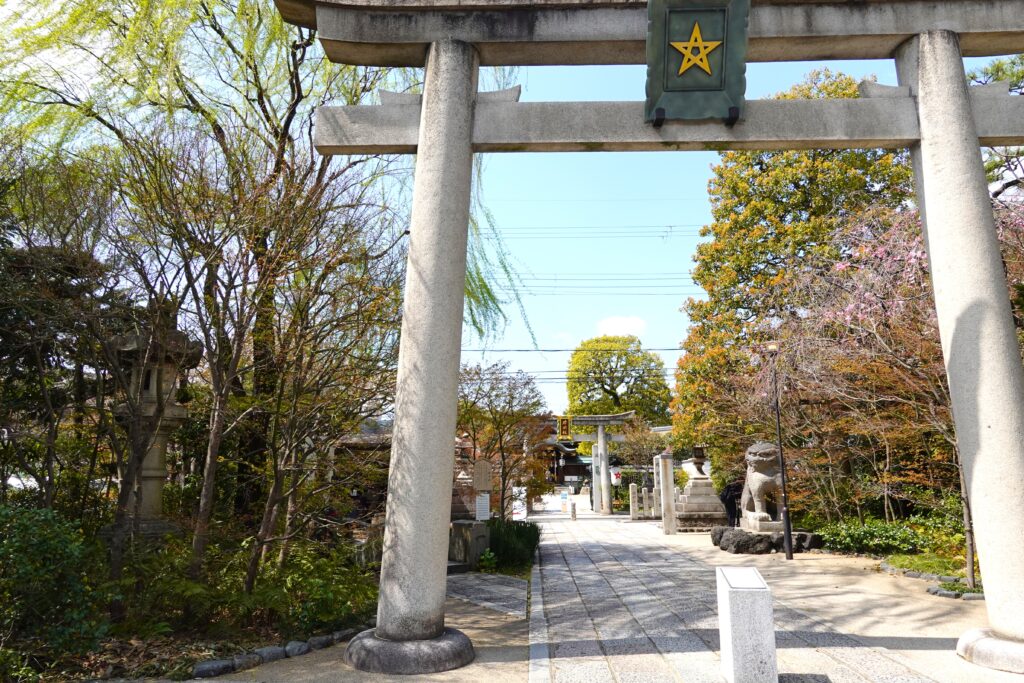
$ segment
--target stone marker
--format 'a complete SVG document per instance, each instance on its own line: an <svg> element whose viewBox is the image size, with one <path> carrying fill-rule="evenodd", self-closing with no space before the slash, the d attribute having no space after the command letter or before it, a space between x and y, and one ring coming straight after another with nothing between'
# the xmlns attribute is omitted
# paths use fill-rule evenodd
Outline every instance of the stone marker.
<svg viewBox="0 0 1024 683"><path fill-rule="evenodd" d="M600 455L601 463L601 514L610 516L613 512L612 493L612 484L608 450L606 438L605 425L598 425L598 440L597 444Z"/></svg>
<svg viewBox="0 0 1024 683"><path fill-rule="evenodd" d="M716 573L722 674L728 683L777 683L778 679L771 591L755 567L716 567Z"/></svg>
<svg viewBox="0 0 1024 683"><path fill-rule="evenodd" d="M641 514L638 498L638 489L636 483L631 483L629 487L630 519L634 521L639 519Z"/></svg>
<svg viewBox="0 0 1024 683"><path fill-rule="evenodd" d="M652 490L653 499L652 502L652 508L655 518L660 518L662 509L661 504L661 493L660 466L661 455L653 457L653 472L654 482Z"/></svg>
<svg viewBox="0 0 1024 683"><path fill-rule="evenodd" d="M661 496L661 513L663 532L667 535L676 534L677 528L675 509L673 466L674 462L670 455L660 457L659 464L660 468Z"/></svg>

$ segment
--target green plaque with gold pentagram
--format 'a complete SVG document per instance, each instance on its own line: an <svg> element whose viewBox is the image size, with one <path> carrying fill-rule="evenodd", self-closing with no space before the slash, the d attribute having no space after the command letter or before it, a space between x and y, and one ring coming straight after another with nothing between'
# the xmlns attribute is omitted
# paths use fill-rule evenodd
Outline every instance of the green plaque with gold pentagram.
<svg viewBox="0 0 1024 683"><path fill-rule="evenodd" d="M648 62L645 115L646 121L659 126L666 120L698 120L719 119L731 125L742 116L745 90L745 64L747 48L747 30L750 0L650 0L648 6L647 58Z"/></svg>

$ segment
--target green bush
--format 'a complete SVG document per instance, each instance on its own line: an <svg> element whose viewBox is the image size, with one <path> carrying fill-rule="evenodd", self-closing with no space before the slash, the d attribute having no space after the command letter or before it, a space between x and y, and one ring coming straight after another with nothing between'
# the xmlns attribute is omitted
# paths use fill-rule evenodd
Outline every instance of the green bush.
<svg viewBox="0 0 1024 683"><path fill-rule="evenodd" d="M0 507L0 633L9 633L13 640L39 640L46 648L62 652L75 652L87 649L104 633L103 601L87 573L92 562L81 533L51 510Z"/></svg>
<svg viewBox="0 0 1024 683"><path fill-rule="evenodd" d="M131 575L125 582L130 620L119 628L127 633L153 635L177 631L224 632L260 625L270 626L286 635L302 636L348 626L369 617L376 608L377 580L373 572L360 566L351 551L346 547L330 548L310 541L293 541L287 562L280 568L273 559L264 564L252 593L244 593L245 566L248 559L248 546L210 546L207 553L205 582L188 579L189 545L181 539L168 539L163 546L135 557L131 567Z"/></svg>
<svg viewBox="0 0 1024 683"><path fill-rule="evenodd" d="M280 610L279 621L304 634L313 634L349 626L370 616L376 609L378 582L375 574L357 565L346 550L338 549L322 555L315 546L308 545L294 550L285 568L269 573L264 579L272 594L278 588L285 599L279 606L274 602L273 607Z"/></svg>
<svg viewBox="0 0 1024 683"><path fill-rule="evenodd" d="M935 507L927 513L914 515L907 520L908 524L922 536L924 549L940 555L964 557L966 542L960 498L958 494L952 494L941 499Z"/></svg>
<svg viewBox="0 0 1024 683"><path fill-rule="evenodd" d="M675 486L677 487L682 491L688 483L689 479L689 475L684 469L680 468L674 472Z"/></svg>
<svg viewBox="0 0 1024 683"><path fill-rule="evenodd" d="M488 547L480 556L478 562L478 570L485 573L493 573L497 568L497 557Z"/></svg>
<svg viewBox="0 0 1024 683"><path fill-rule="evenodd" d="M902 524L869 520L862 524L855 522L843 522L822 527L819 531L823 539L825 548L832 551L840 552L879 555L894 553L917 553L923 544L923 540L919 534L912 529Z"/></svg>
<svg viewBox="0 0 1024 683"><path fill-rule="evenodd" d="M27 656L17 651L0 647L0 681L15 683L24 683L35 682L39 680L39 674L27 664Z"/></svg>
<svg viewBox="0 0 1024 683"><path fill-rule="evenodd" d="M497 558L498 566L505 567L520 566L531 563L540 539L540 530L538 525L532 522L492 519L487 522L490 532L490 542L489 547Z"/></svg>

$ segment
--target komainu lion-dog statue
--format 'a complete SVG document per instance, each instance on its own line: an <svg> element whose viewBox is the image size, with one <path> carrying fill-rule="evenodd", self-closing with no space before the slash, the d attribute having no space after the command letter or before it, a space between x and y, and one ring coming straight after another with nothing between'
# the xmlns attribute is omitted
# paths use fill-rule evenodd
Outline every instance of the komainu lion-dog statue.
<svg viewBox="0 0 1024 683"><path fill-rule="evenodd" d="M778 450L775 444L759 441L748 448L745 455L747 466L747 472L741 499L741 509L744 517L753 522L770 521L771 517L767 511L766 502L766 495L770 493L775 494L781 489L781 477L778 462Z"/></svg>

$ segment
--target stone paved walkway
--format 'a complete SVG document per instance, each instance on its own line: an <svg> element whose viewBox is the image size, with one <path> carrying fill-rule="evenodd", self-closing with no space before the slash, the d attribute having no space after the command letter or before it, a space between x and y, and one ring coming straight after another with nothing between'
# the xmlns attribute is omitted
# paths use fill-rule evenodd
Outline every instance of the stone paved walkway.
<svg viewBox="0 0 1024 683"><path fill-rule="evenodd" d="M869 570L870 561L860 560L854 571L847 558L835 558L826 566L829 556L807 556L799 562L784 563L782 556L731 556L712 547L706 535L664 536L658 524L581 514L575 523L562 514L534 517L543 526L539 573L543 591L538 598L536 585L531 613L531 683L660 681L721 682L714 564L759 566L773 590L780 680L787 682L837 683L875 681L912 683L928 681L1024 681L1024 677L979 669L959 659L953 650L956 637L970 625L984 625L983 608L958 601L937 602L916 584L893 584L894 578ZM942 631L939 638L913 620L920 619ZM945 631L933 621L949 620ZM871 618L866 626L861 613Z"/></svg>
<svg viewBox="0 0 1024 683"><path fill-rule="evenodd" d="M469 572L468 573L448 575L447 592L448 597L460 599L519 618L526 618L528 582L524 580L499 574Z"/></svg>

